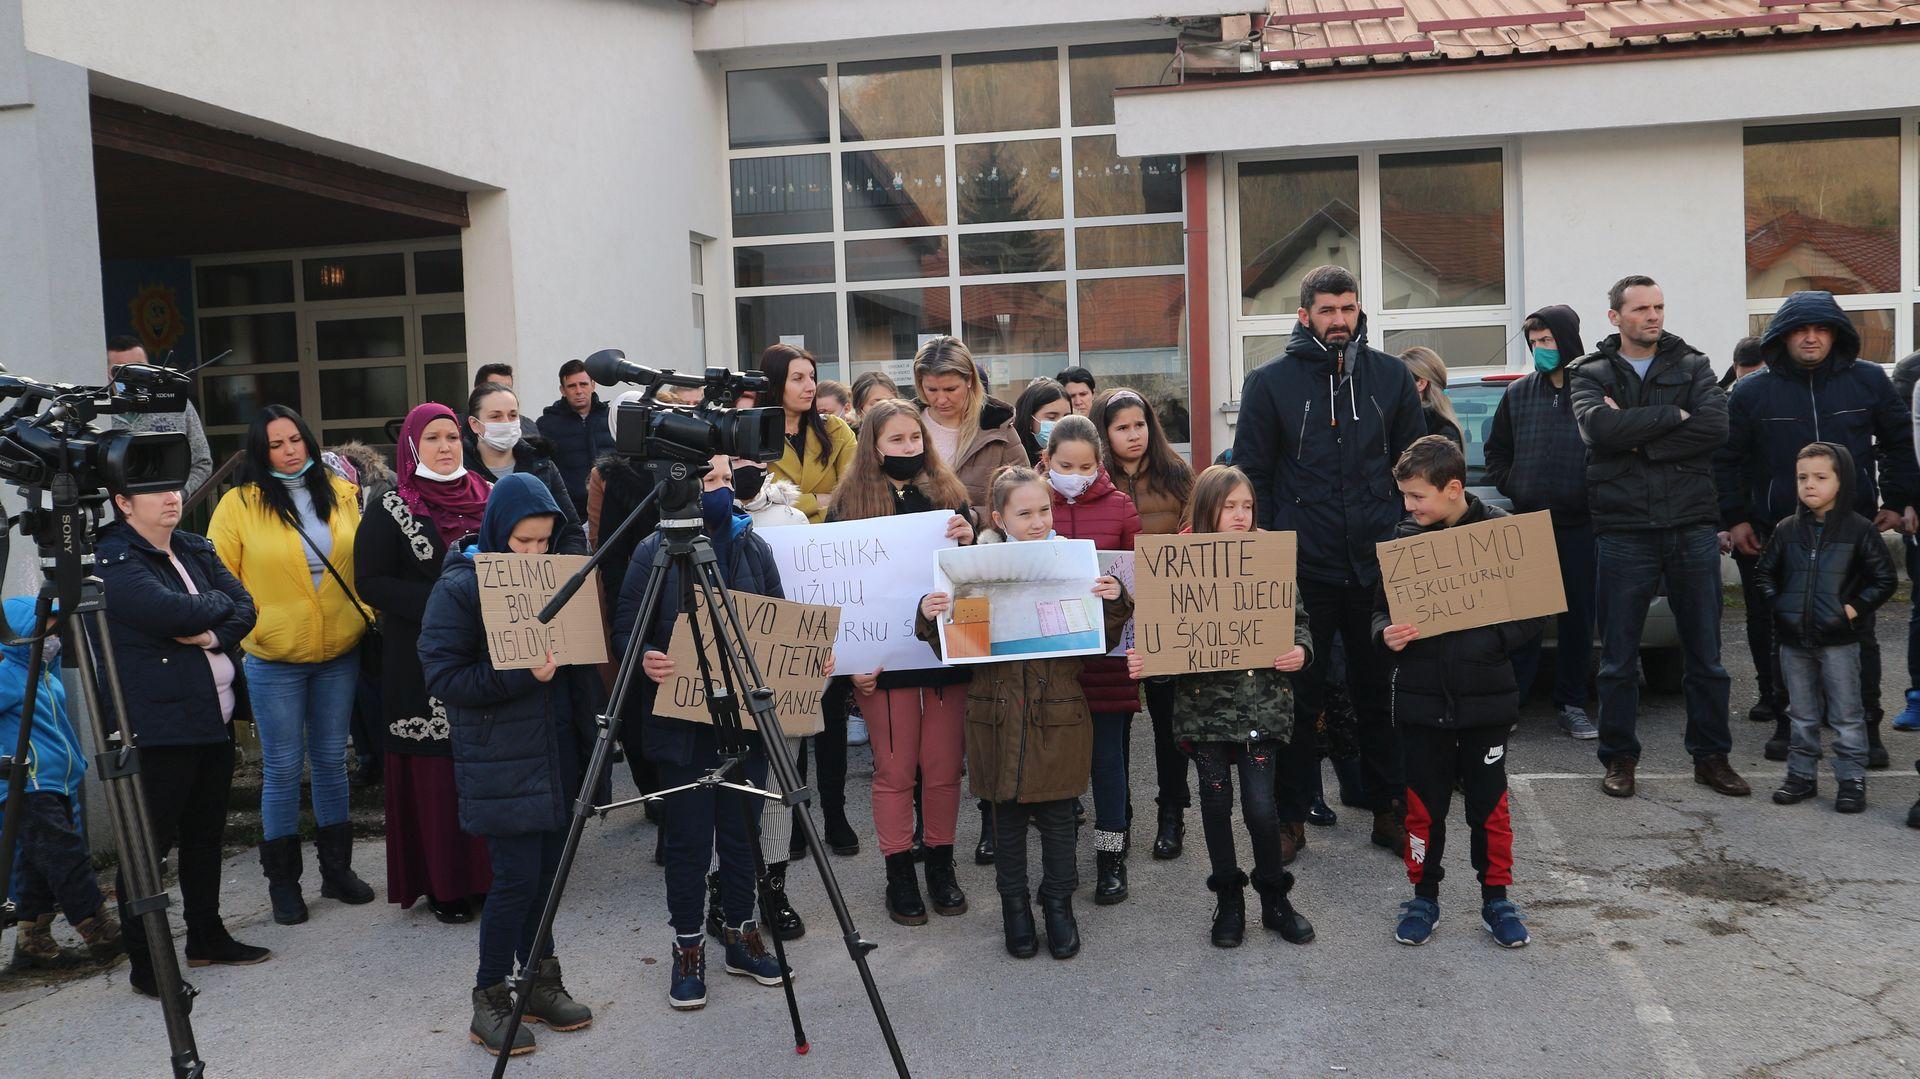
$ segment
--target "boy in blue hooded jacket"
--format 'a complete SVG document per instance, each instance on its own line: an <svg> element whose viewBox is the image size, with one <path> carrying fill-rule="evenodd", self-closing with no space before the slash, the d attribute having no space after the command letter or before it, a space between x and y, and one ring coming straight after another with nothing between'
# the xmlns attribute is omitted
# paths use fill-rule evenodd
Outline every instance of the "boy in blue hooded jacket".
<svg viewBox="0 0 1920 1079"><path fill-rule="evenodd" d="M120 925L113 910L105 905L87 849L77 829L74 799L86 771L85 756L67 714L64 688L56 673L60 639L47 639L46 664L38 685L32 723L24 811L9 890L16 902L19 924L12 963L16 969L73 967L86 960L79 952L59 946L50 933L56 904L81 935L95 961L109 961L121 952ZM10 756L16 749L27 686L29 643L0 646L0 753ZM14 637L34 635L35 599L16 596L4 600L4 615ZM10 799L9 771L0 771L0 808Z"/></svg>

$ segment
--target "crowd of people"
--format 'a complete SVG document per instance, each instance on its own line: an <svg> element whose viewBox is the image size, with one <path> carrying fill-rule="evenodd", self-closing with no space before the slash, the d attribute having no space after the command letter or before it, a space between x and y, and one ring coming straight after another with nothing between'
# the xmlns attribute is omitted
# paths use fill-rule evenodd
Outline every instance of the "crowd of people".
<svg viewBox="0 0 1920 1079"><path fill-rule="evenodd" d="M1816 797L1823 727L1833 730L1834 809L1861 812L1867 771L1886 767L1875 616L1898 584L1883 532L1901 534L1910 576L1920 562L1920 483L1911 395L1920 353L1887 373L1861 357L1859 333L1828 293L1796 293L1719 379L1705 356L1671 332L1659 284L1630 275L1608 293L1612 334L1588 347L1571 307L1545 306L1524 321L1533 370L1508 386L1486 430L1469 434L1448 400L1446 361L1427 347L1392 356L1371 347L1354 275L1331 265L1309 272L1286 351L1247 376L1231 451L1197 473L1176 451L1150 399L1074 366L1000 401L964 342L942 335L919 348L906 388L876 371L836 384L803 347L775 344L760 357L768 401L785 416L784 453L770 463L717 456L703 480L701 519L730 588L784 594L765 531L939 511L955 545L1089 539L1102 551L1131 551L1141 536L1281 530L1298 536L1296 639L1270 668L1146 678L1138 655L1019 659L908 670L828 670L820 734L789 744L812 783L828 850L850 856L863 842L846 813L848 746L871 745L873 837L884 859L886 915L908 927L971 909L955 872L964 784L978 811L974 863L993 866L1007 952L1070 958L1082 947L1073 901L1086 816L1099 906L1126 902L1133 837L1132 720L1147 712L1155 763L1153 859L1179 859L1197 793L1216 946L1243 944L1250 884L1265 928L1298 945L1316 934L1289 897L1308 825L1333 823L1322 762L1332 763L1340 803L1370 811L1372 841L1402 858L1412 892L1393 929L1402 944L1424 944L1438 926L1449 803L1461 792L1485 930L1504 948L1529 943L1514 881L1505 751L1552 631L1551 703L1565 735L1596 742L1605 795L1637 792L1640 647L1650 606L1664 595L1684 651L1685 744L1697 782L1731 798L1752 793L1731 764L1730 680L1720 659L1721 554L1739 565L1768 759L1786 763L1772 800L1785 806ZM235 761L234 721L254 723L262 767L260 860L276 923L305 922L301 780L307 777L320 898L360 905L376 896L354 871L349 782L384 784L386 901L453 923L480 921L470 1037L492 1053L532 1051L531 1028L506 1041L514 967L532 966L527 1017L556 1031L582 1028L593 1016L567 992L553 940L533 955L534 932L614 671L556 664L499 671L487 657L474 556L609 551L601 582L611 655L641 634L643 682L616 723L625 761L642 792L691 783L721 760L715 729L655 712L680 609L675 581L650 621L639 618L658 515L619 530L651 490L647 475L614 449L620 411L573 360L559 369L560 397L531 421L503 364L482 366L464 410L422 403L402 420L391 464L358 443L323 450L298 412L270 404L251 422L238 484L221 496L205 537L180 530L183 495L116 492L97 556L159 846L177 850L189 966L262 963L272 953L232 938L219 915L219 868ZM692 1010L708 1002L706 939L719 941L725 971L771 987L792 976L768 947L807 932L785 884L806 843L788 812L704 786L649 805L673 933L669 1005ZM1519 512L1549 513L1568 607L1560 615L1429 636L1391 617L1375 544L1507 515L1467 488L1467 445L1484 443L1487 480ZM139 921L103 899L73 821L84 758L68 724L59 680L42 675L32 735L35 765L14 891L22 914L15 964L54 967L128 954L136 991L157 992ZM27 686L25 647L7 646L0 667L0 739L11 745ZM1909 621L1909 690L1894 727L1920 730L1920 604ZM1126 586L1106 575L1092 585L1112 640L1133 612ZM923 597L914 630L938 661L950 595ZM35 632L32 602L15 596L4 611L17 635ZM1235 778L1252 867L1240 863L1233 824ZM74 926L90 956L53 938L56 910ZM1029 889L1028 829L1039 835L1041 882ZM197 432L192 412L146 423ZM743 774L764 785L767 761L756 749ZM113 363L141 359L116 339Z"/></svg>

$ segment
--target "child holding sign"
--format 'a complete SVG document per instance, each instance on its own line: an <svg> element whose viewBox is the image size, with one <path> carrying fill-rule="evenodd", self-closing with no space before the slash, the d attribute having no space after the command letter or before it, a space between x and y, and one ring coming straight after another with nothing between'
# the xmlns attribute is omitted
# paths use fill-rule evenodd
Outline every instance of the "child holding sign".
<svg viewBox="0 0 1920 1079"><path fill-rule="evenodd" d="M1083 658L1069 656L972 665L966 710L966 751L973 794L994 803L996 885L1002 899L1005 946L1010 954L1024 959L1037 953L1037 934L1028 893L1026 835L1030 822L1041 834L1043 878L1039 893L1047 927L1049 952L1057 959L1072 958L1081 946L1070 900L1076 885L1074 805L1089 784L1093 724L1078 680ZM1015 466L1000 470L991 484L989 500L996 528L1010 543L1053 538L1052 489L1030 468ZM1131 615L1133 603L1115 577L1098 577L1091 591L1102 599L1106 637L1115 640ZM932 592L922 600L915 633L940 654L939 620L953 607L951 595Z"/></svg>
<svg viewBox="0 0 1920 1079"><path fill-rule="evenodd" d="M1237 947L1244 937L1246 873L1238 867L1232 827L1233 771L1237 766L1241 787L1242 812L1255 857L1251 882L1262 899L1262 923L1291 943L1304 944L1315 939L1312 925L1287 899L1295 878L1285 870L1274 780L1282 748L1290 741L1295 721L1291 673L1304 669L1311 660L1312 640L1305 608L1295 598L1295 647L1277 657L1271 669L1206 672L1174 676L1170 723L1171 737L1191 755L1198 773L1203 832L1212 869L1207 885L1217 896L1211 940L1216 947ZM1245 474L1233 466L1215 465L1205 470L1193 485L1192 519L1196 526L1217 533L1249 533L1255 528L1255 495ZM1141 678L1145 660L1132 648L1126 654L1132 677Z"/></svg>
<svg viewBox="0 0 1920 1079"><path fill-rule="evenodd" d="M454 546L425 606L418 643L427 690L447 707L461 829L486 841L493 881L482 912L470 1038L493 1055L530 1053L536 1047L529 1027L521 1026L511 1046L504 1045L512 1004L506 979L515 960L528 961L544 900L551 888L587 753L585 733L600 705L598 676L590 666L557 666L550 654L538 669L497 670L490 659L474 553L546 554L563 514L546 485L526 473L505 476L489 495L476 545ZM539 957L525 1018L564 1032L589 1025L592 1012L567 994L550 939Z"/></svg>
<svg viewBox="0 0 1920 1079"><path fill-rule="evenodd" d="M1416 895L1402 906L1395 939L1410 946L1426 943L1439 919L1438 888L1444 874L1445 820L1456 782L1462 787L1471 839L1470 857L1481 883L1482 923L1501 947L1523 948L1530 940L1524 921L1505 892L1512 879L1512 828L1504 763L1507 739L1518 717L1520 698L1510 654L1542 634L1543 618L1456 630L1423 640L1413 624L1392 624L1384 581L1377 593L1373 623L1376 636L1393 654L1393 722L1402 737L1407 778L1407 845L1402 851ZM1394 473L1408 515L1398 526L1395 538L1406 538L1508 515L1465 491L1466 462L1458 447L1443 435L1428 435L1414 441L1395 464Z"/></svg>

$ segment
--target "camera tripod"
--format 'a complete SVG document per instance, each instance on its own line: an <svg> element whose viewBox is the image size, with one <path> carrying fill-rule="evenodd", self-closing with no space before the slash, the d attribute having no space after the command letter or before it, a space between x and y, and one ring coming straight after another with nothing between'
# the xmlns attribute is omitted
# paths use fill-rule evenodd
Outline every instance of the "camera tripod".
<svg viewBox="0 0 1920 1079"><path fill-rule="evenodd" d="M18 744L0 762L7 772L9 797L0 831L0 890L7 890L7 914L15 910L11 887L13 860L25 808L32 724L41 676L46 670L45 640L56 633L63 642L62 657L76 669L97 753L93 762L105 791L125 883L132 896L121 896L128 918L139 918L147 938L176 1079L197 1079L205 1073L188 1016L195 991L182 980L166 912L170 899L163 885L147 806L138 786L139 754L130 726L106 619L106 599L101 579L86 572L91 560L92 509L71 473L59 473L50 482L51 509L40 509L42 492L26 488L27 509L0 531L0 567L5 564L11 526L17 521L36 542L45 579L37 597L33 633L23 639L2 628L0 634L7 644L31 643ZM102 706L102 672L112 720Z"/></svg>
<svg viewBox="0 0 1920 1079"><path fill-rule="evenodd" d="M781 812L808 805L812 796L799 775L779 725L773 697L746 643L744 630L703 527L700 509L701 479L710 465L650 459L642 465L655 479L655 488L539 614L543 623L558 614L603 556L657 498L660 503L662 541L648 570L643 597L604 712L596 718L597 731L549 894L526 960L509 980L515 1007L492 1076L502 1079L511 1054L507 1052L525 1016L535 968L547 945L588 815L666 799L690 791L730 792L747 825L761 908L770 907L757 826L749 799L762 799ZM708 687L707 705L721 751L718 763L690 783L595 807L594 792L610 766L613 729L641 672L647 632L662 604L669 572L677 570L682 610L691 631L702 686ZM796 816L898 1075L910 1074L866 957L876 946L861 937L826 856L826 850L811 814L803 808ZM775 791L754 786L743 770L753 750L738 711L743 703L751 712ZM809 1049L781 939L769 927L798 1053ZM721 655L721 686L716 687L694 596L703 598L710 631Z"/></svg>

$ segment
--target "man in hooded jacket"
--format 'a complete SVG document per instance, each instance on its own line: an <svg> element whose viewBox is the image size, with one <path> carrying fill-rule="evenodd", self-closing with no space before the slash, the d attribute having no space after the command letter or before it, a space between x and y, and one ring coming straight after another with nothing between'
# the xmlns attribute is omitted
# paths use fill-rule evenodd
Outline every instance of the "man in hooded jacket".
<svg viewBox="0 0 1920 1079"><path fill-rule="evenodd" d="M1912 532L1920 493L1920 463L1916 463L1912 424L1895 388L1879 364L1860 360L1860 335L1829 292L1805 291L1792 294L1774 315L1760 341L1765 370L1737 383L1729 397L1729 440L1714 461L1723 517L1736 552L1757 555L1778 523L1796 512L1795 464L1799 449L1814 441L1829 441L1847 448L1854 462L1853 503L1845 508L1871 520L1879 531ZM1870 767L1885 768L1889 760L1881 740L1880 655L1869 612L1861 636L1862 699L1868 718ZM1769 760L1787 759L1789 722L1783 712L1765 749Z"/></svg>

